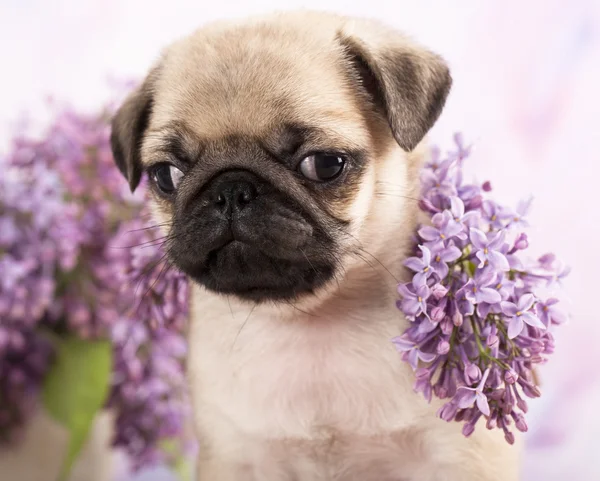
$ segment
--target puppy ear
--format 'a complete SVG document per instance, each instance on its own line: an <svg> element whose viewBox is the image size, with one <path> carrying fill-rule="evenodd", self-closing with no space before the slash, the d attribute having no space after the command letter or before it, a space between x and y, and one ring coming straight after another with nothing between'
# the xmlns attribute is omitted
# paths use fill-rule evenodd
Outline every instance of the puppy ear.
<svg viewBox="0 0 600 481"><path fill-rule="evenodd" d="M365 90L376 104L383 109L396 141L404 150L409 151L414 149L433 125L441 113L451 86L452 81L448 67L441 57L419 46L401 34L373 20L351 20L339 31L338 38L349 56Z"/></svg>
<svg viewBox="0 0 600 481"><path fill-rule="evenodd" d="M153 69L147 77L141 86L129 95L112 120L110 141L115 162L121 172L128 181L132 192L136 189L139 184L142 173L140 150L144 134L148 127L153 105L153 89L157 70Z"/></svg>

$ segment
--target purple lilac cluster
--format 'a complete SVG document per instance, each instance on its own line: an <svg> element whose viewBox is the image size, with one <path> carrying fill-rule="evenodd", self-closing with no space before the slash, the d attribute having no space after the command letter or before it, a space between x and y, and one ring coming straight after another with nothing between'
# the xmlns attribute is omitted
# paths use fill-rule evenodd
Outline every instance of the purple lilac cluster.
<svg viewBox="0 0 600 481"><path fill-rule="evenodd" d="M171 440L179 445L179 451L185 450L187 442L184 431L184 423L188 414L183 365L187 346L182 335L188 312L188 282L184 275L171 267L165 259L162 245L164 238L159 236L155 227L146 223L138 217L121 225L109 247L108 264L111 268L108 278L122 288L115 300L115 307L124 315L112 330L112 338L115 348L115 378L109 404L117 412L115 446L122 447L129 453L135 469L162 461L169 461L167 452L157 449L163 440Z"/></svg>
<svg viewBox="0 0 600 481"><path fill-rule="evenodd" d="M141 220L149 217L142 209L143 189L133 197L114 163L110 147L108 114L87 116L68 110L61 110L46 133L40 139L17 134L8 154L0 162L7 174L0 179L0 440L13 440L36 405L45 373L51 368L52 340L69 334L85 339L107 338L113 342L114 364L112 393L108 402L117 416L115 444L131 454L137 468L161 459L161 442L180 439L186 414L183 375L183 327L187 313L188 282L180 274L168 268L156 229Z"/></svg>
<svg viewBox="0 0 600 481"><path fill-rule="evenodd" d="M463 433L466 437L472 434L478 421L483 418L488 429L502 428L507 442L514 443L513 425L521 432L528 431L524 415L528 409L526 399L540 396L534 373L535 365L543 363L554 350L553 327L567 320L555 298L544 299L539 292L564 278L569 270L549 254L529 263L519 256L528 246L528 239L523 230L527 225L526 215L531 201L520 203L514 210L498 204L485 195L492 189L489 181L480 186L463 183L462 166L470 151L458 134L455 138L457 149L444 158L436 150L422 173L421 209L430 216L430 222L418 230L418 254L406 260L405 265L413 273L411 282L399 285L399 308L410 322L408 329L393 341L404 360L410 363L416 374L415 390L430 401L433 395L448 400L437 413L443 420L464 422Z"/></svg>
<svg viewBox="0 0 600 481"><path fill-rule="evenodd" d="M171 454L159 449L162 441L171 440L178 445L180 453L186 450L184 423L188 413L181 363L185 354L185 343L180 335L167 329L152 329L143 323L120 322L115 329L114 340L118 346L114 353L115 371L114 385L108 405L117 413L115 442L115 446L124 448L129 455L135 470L160 462L177 461L167 458Z"/></svg>
<svg viewBox="0 0 600 481"><path fill-rule="evenodd" d="M45 318L51 315L56 287L58 269L63 266L67 269L74 264L76 253L66 248L59 249L54 239L60 231L70 225L73 219L64 202L61 183L57 175L42 165L36 165L27 171L11 168L0 179L0 442L13 442L19 438L24 424L34 409L43 378L49 367L52 356L52 347L38 330Z"/></svg>

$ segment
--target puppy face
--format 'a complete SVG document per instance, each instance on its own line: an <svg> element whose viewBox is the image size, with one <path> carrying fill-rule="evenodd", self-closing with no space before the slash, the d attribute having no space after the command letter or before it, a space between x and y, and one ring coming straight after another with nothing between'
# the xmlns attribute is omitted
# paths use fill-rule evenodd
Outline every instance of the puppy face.
<svg viewBox="0 0 600 481"><path fill-rule="evenodd" d="M282 14L235 24L214 24L169 47L141 87L126 100L113 121L112 145L117 164L134 190L145 172L149 176L154 210L160 221L169 225L168 256L179 269L210 290L255 301L289 300L316 292L351 267L355 250L382 245L391 216L399 223L408 218L401 203L395 202L398 212L386 212L390 201L377 196L378 186L387 181L400 188L402 196L412 196L417 170L406 153L414 149L438 117L450 86L450 73L441 59L375 22L307 12Z"/></svg>

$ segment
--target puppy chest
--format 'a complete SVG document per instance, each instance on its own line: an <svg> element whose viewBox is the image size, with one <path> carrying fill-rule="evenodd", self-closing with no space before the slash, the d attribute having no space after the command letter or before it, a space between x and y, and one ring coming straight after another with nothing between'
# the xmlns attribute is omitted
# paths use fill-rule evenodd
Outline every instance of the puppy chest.
<svg viewBox="0 0 600 481"><path fill-rule="evenodd" d="M289 437L303 439L327 438L331 432L346 432L369 435L400 428L409 423L416 405L420 404L413 392L411 374L392 347L385 332L364 334L360 336L353 334L299 332L295 329L279 329L270 333L263 331L254 338L249 331L243 339L238 339L236 348L228 350L200 336L194 336L190 361L191 382L197 413L205 413L214 419L219 418L236 430L266 439Z"/></svg>

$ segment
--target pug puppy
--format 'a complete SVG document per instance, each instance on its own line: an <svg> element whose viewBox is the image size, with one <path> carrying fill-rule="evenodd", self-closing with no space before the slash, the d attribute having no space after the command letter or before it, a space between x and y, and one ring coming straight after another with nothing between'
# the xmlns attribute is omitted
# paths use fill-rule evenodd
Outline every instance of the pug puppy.
<svg viewBox="0 0 600 481"><path fill-rule="evenodd" d="M188 367L196 430L200 443L197 471L198 481L509 481L518 479L518 448L507 446L501 434L481 427L469 438L464 438L459 423L446 423L435 416L440 402L429 403L413 391L414 375L409 365L401 360L390 341L408 326L395 306L397 281L408 278L401 261L409 254L417 222L418 174L425 152L424 137L441 112L452 82L448 68L441 58L377 21L313 12L295 12L209 25L169 47L140 87L125 102L114 118L112 139L115 161L134 190L145 173L149 176L152 208L168 239L166 245L170 263L188 275L193 284Z"/></svg>

